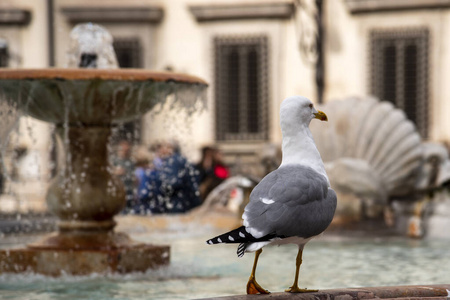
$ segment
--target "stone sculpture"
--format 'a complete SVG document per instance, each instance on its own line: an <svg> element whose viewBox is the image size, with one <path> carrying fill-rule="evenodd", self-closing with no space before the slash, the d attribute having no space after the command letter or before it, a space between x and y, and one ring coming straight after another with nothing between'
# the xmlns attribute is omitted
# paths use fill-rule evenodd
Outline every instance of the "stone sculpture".
<svg viewBox="0 0 450 300"><path fill-rule="evenodd" d="M337 215L341 216L342 221L359 220L362 216L371 217L381 216L388 203L395 200L411 204L420 200L432 189L436 189L450 179L448 154L446 149L441 145L423 142L413 123L408 119L403 111L394 107L392 103L369 97L331 101L319 108L329 112L329 122L320 128L315 124L311 124L311 130L315 138L316 143L324 161L331 184L338 194L338 208Z"/></svg>

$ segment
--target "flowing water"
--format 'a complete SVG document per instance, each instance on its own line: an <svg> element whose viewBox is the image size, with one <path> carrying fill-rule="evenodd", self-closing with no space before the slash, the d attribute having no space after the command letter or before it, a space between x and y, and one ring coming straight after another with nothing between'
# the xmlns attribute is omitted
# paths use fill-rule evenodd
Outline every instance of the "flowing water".
<svg viewBox="0 0 450 300"><path fill-rule="evenodd" d="M142 274L116 275L64 276L57 279L34 274L0 274L0 299L167 299L194 299L217 296L244 294L246 284L253 262L253 254L246 254L241 260L235 255L236 245L206 245L205 240L220 232L212 229L181 225L172 229L153 234L146 232L140 234L138 230L130 235L139 241L171 245L171 264L167 267ZM448 252L450 241L442 240L437 241L413 240L398 238L356 238L325 235L309 243L305 248L300 276L300 286L319 289L373 286L429 284L441 284L450 282L450 274L448 270L450 259ZM295 267L296 247L291 245L278 247L266 247L260 257L257 272L257 279L262 286L273 292L281 292L292 283ZM0 243L0 247L7 248L26 241L16 237L14 241Z"/></svg>

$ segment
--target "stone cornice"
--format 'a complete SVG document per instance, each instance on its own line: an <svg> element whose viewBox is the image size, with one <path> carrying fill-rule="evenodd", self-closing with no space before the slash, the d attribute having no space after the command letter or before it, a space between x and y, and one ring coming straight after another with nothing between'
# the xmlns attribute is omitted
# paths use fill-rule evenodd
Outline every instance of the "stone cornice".
<svg viewBox="0 0 450 300"><path fill-rule="evenodd" d="M0 25L19 25L23 26L29 24L31 20L31 12L27 10L21 9L0 9Z"/></svg>
<svg viewBox="0 0 450 300"><path fill-rule="evenodd" d="M198 22L206 22L227 20L246 19L288 19L293 15L295 8L293 3L287 2L273 1L275 2L261 3L226 4L202 5L190 5L189 9Z"/></svg>
<svg viewBox="0 0 450 300"><path fill-rule="evenodd" d="M350 13L354 14L367 13L371 13L389 11L410 10L425 9L429 9L450 8L450 0L345 0Z"/></svg>
<svg viewBox="0 0 450 300"><path fill-rule="evenodd" d="M75 7L63 7L61 10L67 19L72 23L92 22L105 23L111 22L118 23L149 23L156 24L160 23L164 14L163 8L155 6L135 7L95 7L77 6Z"/></svg>

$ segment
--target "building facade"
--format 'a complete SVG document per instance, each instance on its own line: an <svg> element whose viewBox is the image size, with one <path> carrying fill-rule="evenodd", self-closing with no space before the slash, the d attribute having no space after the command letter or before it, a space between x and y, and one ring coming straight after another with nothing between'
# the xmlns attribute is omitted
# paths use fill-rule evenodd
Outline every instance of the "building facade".
<svg viewBox="0 0 450 300"><path fill-rule="evenodd" d="M174 117L174 121L166 122L170 112L163 109L161 114L150 114L139 120L140 142L146 146L157 140L168 138L178 139L192 160L198 160L200 146L217 143L230 161L251 162L259 161L268 145L279 145L281 141L278 112L280 103L287 95L302 94L317 102L317 72L322 72L324 102L355 95L374 95L401 108L414 123L424 139L441 142L450 142L450 93L450 85L445 83L450 67L450 2L434 0L403 1L399 0L220 0L128 0L0 0L0 66L14 68L27 68L64 67L67 61L66 57L69 33L76 24L86 22L98 23L108 29L114 37L114 44L121 67L168 70L196 75L208 81L207 109L194 116ZM51 137L47 124L33 120L21 121L24 128L32 122L39 133L38 143L33 145L24 137L22 141L45 157ZM318 24L323 25L323 31L317 40ZM318 55L323 61L322 69L317 68ZM187 120L190 124L189 129L183 124ZM317 52L319 40L322 50Z"/></svg>

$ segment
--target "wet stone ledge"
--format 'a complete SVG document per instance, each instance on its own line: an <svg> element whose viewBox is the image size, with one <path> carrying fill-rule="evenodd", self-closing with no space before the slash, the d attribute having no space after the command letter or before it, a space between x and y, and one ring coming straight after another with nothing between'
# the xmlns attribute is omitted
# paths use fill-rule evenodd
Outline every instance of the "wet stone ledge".
<svg viewBox="0 0 450 300"><path fill-rule="evenodd" d="M295 294L289 293L273 293L266 295L242 295L211 298L205 298L201 300L213 299L218 300L249 300L282 299L323 300L340 300L363 299L434 299L450 299L450 284L443 284L441 285L425 285L403 286L374 287L360 288L352 288L336 289L320 290L319 292Z"/></svg>

